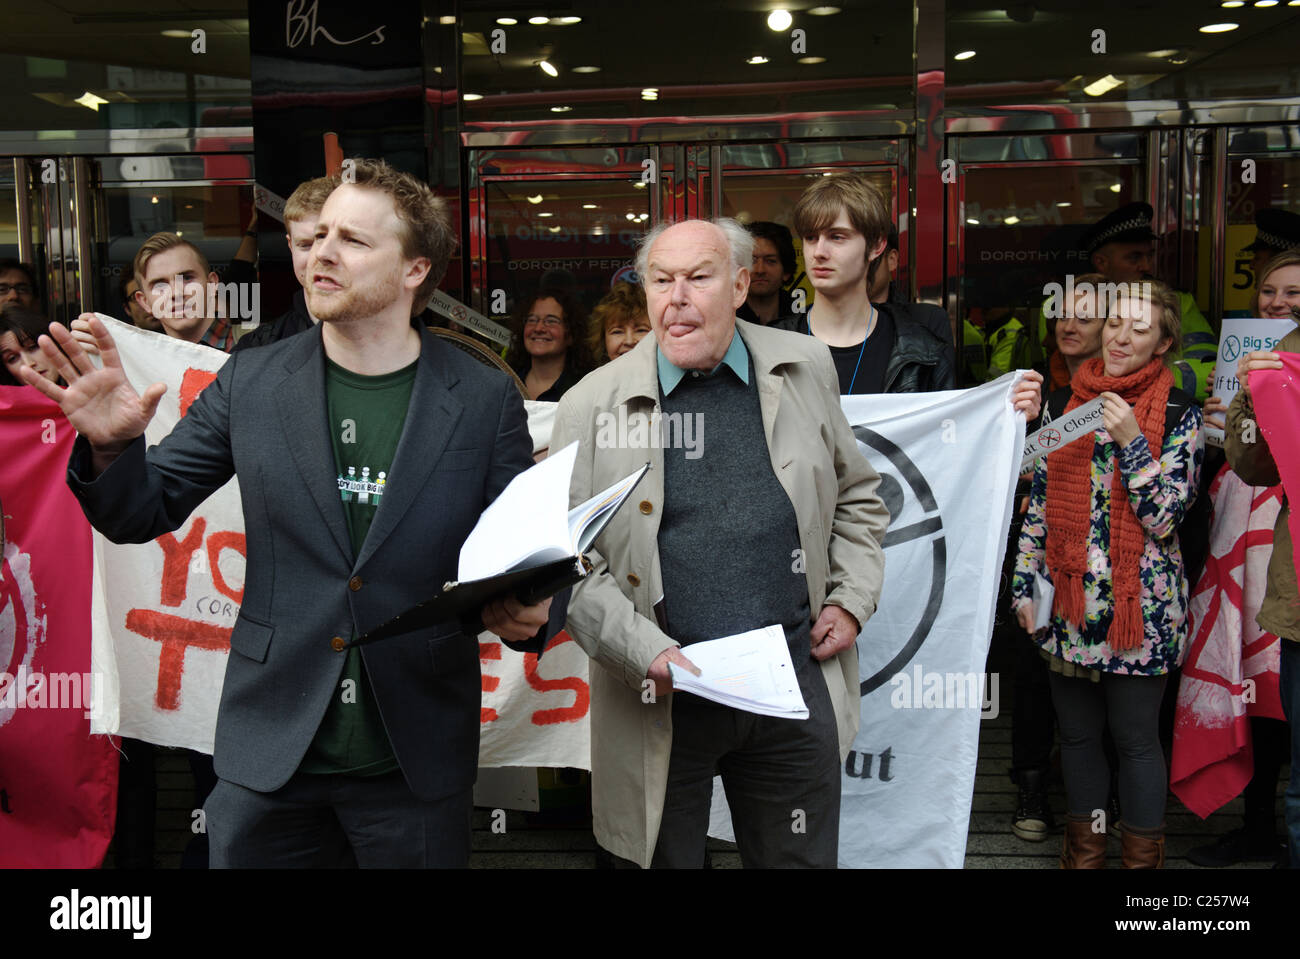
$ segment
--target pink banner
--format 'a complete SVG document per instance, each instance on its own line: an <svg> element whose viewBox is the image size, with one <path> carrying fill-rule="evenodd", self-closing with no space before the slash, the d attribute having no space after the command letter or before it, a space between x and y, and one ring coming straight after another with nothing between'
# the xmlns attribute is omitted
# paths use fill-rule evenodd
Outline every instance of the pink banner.
<svg viewBox="0 0 1300 959"><path fill-rule="evenodd" d="M90 734L89 711L103 679L91 666L91 530L64 479L75 434L57 407L30 387L0 387L0 505L4 526L3 564L0 568L0 867L99 867L114 829L118 758L110 737Z"/></svg>
<svg viewBox="0 0 1300 959"><path fill-rule="evenodd" d="M1300 354L1278 353L1284 369L1278 370L1256 370L1249 374L1249 383L1259 427L1265 438L1278 469L1282 485L1292 503L1300 499L1300 446L1295 441L1300 429ZM1300 517L1293 508L1288 519L1293 546L1300 545ZM1300 553L1293 549L1293 557L1300 579Z"/></svg>

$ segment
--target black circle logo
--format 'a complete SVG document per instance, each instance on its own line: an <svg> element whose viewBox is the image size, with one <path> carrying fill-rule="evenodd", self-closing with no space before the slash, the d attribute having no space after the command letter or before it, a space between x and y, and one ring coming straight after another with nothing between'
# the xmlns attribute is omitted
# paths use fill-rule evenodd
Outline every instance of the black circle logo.
<svg viewBox="0 0 1300 959"><path fill-rule="evenodd" d="M865 426L854 426L853 431L864 454L882 478L877 492L889 510L890 522L883 544L885 550L932 534L930 582L926 590L919 584L909 585L908 593L924 596L914 627L897 653L881 669L860 683L860 695L864 697L886 683L907 665L920 649L936 620L944 598L946 579L946 535L937 502L927 481L918 467L896 444ZM910 497L919 505L924 514L921 519L900 526L896 525Z"/></svg>

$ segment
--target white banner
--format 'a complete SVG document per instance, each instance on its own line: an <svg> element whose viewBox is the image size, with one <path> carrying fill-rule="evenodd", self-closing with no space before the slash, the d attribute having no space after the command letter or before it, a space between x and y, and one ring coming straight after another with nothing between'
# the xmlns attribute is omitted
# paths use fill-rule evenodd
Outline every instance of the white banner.
<svg viewBox="0 0 1300 959"><path fill-rule="evenodd" d="M981 717L994 718L1000 706L997 677L983 675L1025 430L1024 419L1012 411L1010 396L1021 372L1011 372L988 384L965 391L842 397L842 405L864 454L881 476L879 491L892 515L885 542L885 580L880 604L860 636L861 728L843 769L839 860L842 867L962 868L977 761ZM716 780L710 835L731 839L722 788Z"/></svg>
<svg viewBox="0 0 1300 959"><path fill-rule="evenodd" d="M242 596L244 579L244 541L241 504L236 483L232 481L208 498L176 531L144 545L115 545L95 532L92 596L92 659L94 668L105 670L105 694L91 713L92 733L108 732L169 746L183 746L210 753L231 634ZM145 435L150 446L166 436L227 359L226 353L136 328L99 314L115 341L126 377L139 392L159 381L168 388Z"/></svg>
<svg viewBox="0 0 1300 959"><path fill-rule="evenodd" d="M1292 319L1225 317L1222 321L1219 346L1214 369L1214 381L1211 395L1220 399L1227 407L1241 387L1236 374L1239 359L1247 353L1257 351L1275 351L1277 342L1297 326ZM1224 440L1224 432L1216 427L1207 425L1205 431L1206 443L1222 447Z"/></svg>
<svg viewBox="0 0 1300 959"><path fill-rule="evenodd" d="M243 515L237 486L233 480L203 503L176 532L144 545L114 545L96 532L92 616L94 669L105 673L104 693L92 716L92 729L210 753L231 633L242 595L244 579ZM562 632L542 658L515 653L486 631L479 636L483 688L480 765L589 766L587 656ZM228 357L223 352L150 333L101 315L115 340L126 375L138 391L160 381L169 387L145 436L151 446L166 435ZM530 404L545 434L547 441L555 404Z"/></svg>

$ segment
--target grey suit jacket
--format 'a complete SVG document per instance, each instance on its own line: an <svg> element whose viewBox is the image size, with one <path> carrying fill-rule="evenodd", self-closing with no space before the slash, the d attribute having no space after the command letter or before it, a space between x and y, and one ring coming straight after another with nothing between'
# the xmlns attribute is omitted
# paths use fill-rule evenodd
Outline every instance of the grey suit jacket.
<svg viewBox="0 0 1300 959"><path fill-rule="evenodd" d="M179 527L200 503L235 474L241 492L247 541L246 587L233 634L215 736L214 764L219 777L262 792L278 789L295 773L338 686L345 656L331 647L332 639L365 632L432 594L456 575L459 549L481 513L515 475L533 464L523 400L508 379L441 342L425 330L406 422L396 451L389 484L359 557L353 555L339 492L325 404L325 359L320 329L232 356L164 442L147 450L141 437L100 476L90 481L89 445L79 437L70 462L68 482L91 523L113 542L145 542ZM473 784L477 765L481 688L477 641L453 622L362 647L363 660L394 752L411 789L424 800L449 795ZM534 639L534 650L563 624L563 602L556 602L551 627Z"/></svg>

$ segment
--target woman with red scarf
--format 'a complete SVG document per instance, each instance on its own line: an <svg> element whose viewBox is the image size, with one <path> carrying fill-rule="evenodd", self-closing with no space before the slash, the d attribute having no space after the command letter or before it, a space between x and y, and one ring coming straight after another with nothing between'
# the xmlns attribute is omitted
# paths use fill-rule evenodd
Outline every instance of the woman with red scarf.
<svg viewBox="0 0 1300 959"><path fill-rule="evenodd" d="M1188 590L1176 530L1195 492L1202 454L1199 440L1201 414L1192 397L1174 388L1169 365L1181 336L1177 294L1156 281L1120 284L1106 311L1101 357L1089 360L1076 371L1071 386L1048 397L1053 419L1097 398L1103 400L1101 423L1095 434L1064 445L1038 462L1012 586L1013 607L1023 628L1033 633L1035 573L1055 586L1050 624L1034 636L1051 668L1050 683L1060 731L1068 816L1061 858L1062 868L1101 868L1106 861L1105 813L1110 775L1102 734L1108 724L1119 754L1118 785L1124 819L1122 863L1127 867L1158 868L1164 863L1164 816L1167 782L1165 759L1158 737L1158 714L1169 670L1181 663L1185 645Z"/></svg>

